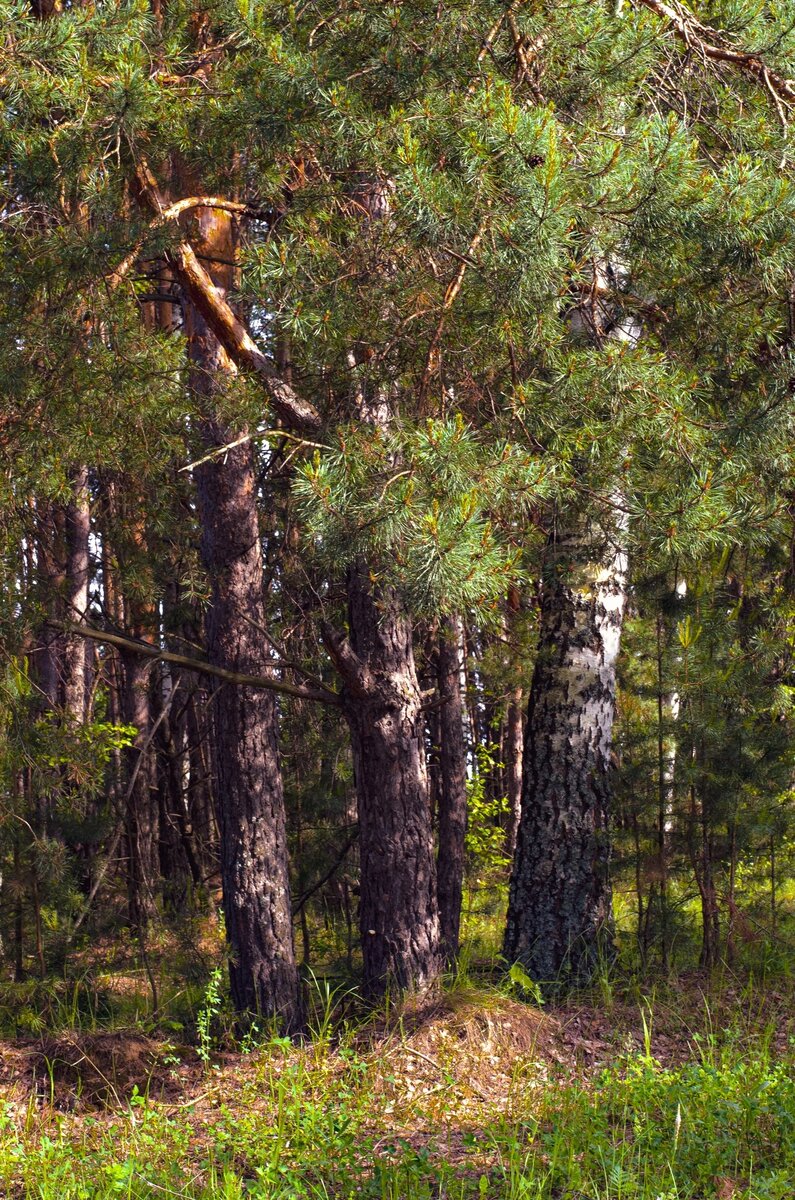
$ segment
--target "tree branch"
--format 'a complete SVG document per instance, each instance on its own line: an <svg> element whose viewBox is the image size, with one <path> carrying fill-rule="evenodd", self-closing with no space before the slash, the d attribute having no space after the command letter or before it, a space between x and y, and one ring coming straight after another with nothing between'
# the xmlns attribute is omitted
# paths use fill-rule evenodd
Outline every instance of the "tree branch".
<svg viewBox="0 0 795 1200"><path fill-rule="evenodd" d="M262 215L262 211L245 204L227 200L223 198L210 196L188 197L173 203L157 214L150 224L147 233L151 232L178 218L182 213L200 207L213 208L243 215ZM117 288L129 271L135 264L145 243L146 238L142 237L117 268L108 278L108 283L112 290Z"/></svg>
<svg viewBox="0 0 795 1200"><path fill-rule="evenodd" d="M776 103L795 104L795 80L786 78L768 67L757 54L733 46L723 34L704 25L683 5L676 0L636 0L641 4L661 17L671 27L678 38L710 60L729 64L747 76L762 83Z"/></svg>
<svg viewBox="0 0 795 1200"><path fill-rule="evenodd" d="M484 236L489 215L488 210L480 223L469 245L465 256L458 256L460 260L459 268L447 287L443 299L439 319L426 355L425 365L418 393L419 404L424 402L434 369L436 359L444 328L447 312L452 306L461 288L466 271Z"/></svg>
<svg viewBox="0 0 795 1200"><path fill-rule="evenodd" d="M312 689L290 684L267 676L250 675L215 666L204 660L171 652L144 641L96 629L91 626L49 622L56 627L91 640L112 645L124 650L169 663L237 685L272 691L286 695L336 706L342 704L339 695L330 689Z"/></svg>
<svg viewBox="0 0 795 1200"><path fill-rule="evenodd" d="M348 638L325 622L322 627L322 639L334 664L341 676L348 691L362 699L366 700L374 696L377 690L375 680L368 666L361 660L352 647Z"/></svg>
<svg viewBox="0 0 795 1200"><path fill-rule="evenodd" d="M330 880L343 863L349 851L359 837L358 826L353 834L349 837L337 859L325 875L307 890L293 906L292 911L293 916L297 915L312 896Z"/></svg>
<svg viewBox="0 0 795 1200"><path fill-rule="evenodd" d="M316 409L299 395L279 374L274 364L258 347L246 328L214 285L188 241L182 240L168 252L167 259L184 293L203 318L228 355L241 369L248 370L257 376L275 411L288 427L300 433L316 433L321 427L321 418ZM142 194L159 220L167 220L166 214L177 206L167 204L145 159L137 167L137 176Z"/></svg>

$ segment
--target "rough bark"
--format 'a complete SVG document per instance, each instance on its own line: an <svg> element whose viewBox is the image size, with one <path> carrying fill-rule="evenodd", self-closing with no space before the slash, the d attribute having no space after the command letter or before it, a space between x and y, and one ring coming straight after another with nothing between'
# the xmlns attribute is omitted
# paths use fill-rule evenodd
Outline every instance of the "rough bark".
<svg viewBox="0 0 795 1200"><path fill-rule="evenodd" d="M509 962L519 961L537 981L565 983L588 980L603 954L610 954L611 896L609 877L609 768L616 693L616 663L626 599L625 555L589 530L568 534L551 547L550 568L542 596L540 642L528 707L521 814L510 891L504 953Z"/></svg>
<svg viewBox="0 0 795 1200"><path fill-rule="evenodd" d="M137 655L122 654L124 681L122 707L125 723L135 726L138 731L133 745L127 753L129 786L125 818L128 850L128 897L130 925L137 930L144 930L156 914L156 897L159 881L159 808L154 775L154 763L149 736L152 716L150 690L151 663Z"/></svg>
<svg viewBox="0 0 795 1200"><path fill-rule="evenodd" d="M285 812L278 744L278 718L275 696L269 691L221 685L215 697L215 770L221 831L221 865L226 932L231 953L230 970L232 997L237 1010L276 1018L289 1033L301 1025L299 983L293 944ZM262 588L262 562L252 448L247 442L203 463L195 472L202 534L202 555L213 586L208 623L208 657L211 664L252 675L270 673L268 646L261 632L266 620ZM225 445L245 431L227 429L213 417L219 390L234 372L233 364L197 309L185 303L192 389L205 415L201 429L208 448ZM233 261L234 245L230 217L224 212L201 210L197 248L213 263L214 284L220 296L232 283L230 269L222 264Z"/></svg>
<svg viewBox="0 0 795 1200"><path fill-rule="evenodd" d="M373 581L369 564L360 560L350 565L346 576L350 641L327 630L327 643L343 679L343 704L351 731L359 819L361 876L360 915L365 992L374 998L390 988L425 990L441 972L436 868L420 687L414 658L412 622L396 592ZM395 416L395 389L392 381L368 376L366 348L359 344L348 355L353 391L353 406L360 421L378 431L387 429ZM355 189L355 201L363 217L361 235L363 242L376 233L374 248L377 257L377 229L389 219L391 184L383 179L361 179ZM392 265L382 258L378 269L389 274Z"/></svg>
<svg viewBox="0 0 795 1200"><path fill-rule="evenodd" d="M343 704L351 732L359 818L361 874L360 917L365 993L374 998L390 988L423 990L435 980L441 969L436 874L420 693L414 660L411 623L394 592L374 587L365 564L359 562L348 571L349 641L327 631L327 643L344 680Z"/></svg>
<svg viewBox="0 0 795 1200"><path fill-rule="evenodd" d="M461 631L459 620L449 618L444 624L438 651L438 685L441 702L439 713L440 737L440 786L438 824L437 886L442 953L448 966L452 966L458 957L460 922L465 864L465 843L467 812L466 781L466 751L463 722L463 704L461 684Z"/></svg>

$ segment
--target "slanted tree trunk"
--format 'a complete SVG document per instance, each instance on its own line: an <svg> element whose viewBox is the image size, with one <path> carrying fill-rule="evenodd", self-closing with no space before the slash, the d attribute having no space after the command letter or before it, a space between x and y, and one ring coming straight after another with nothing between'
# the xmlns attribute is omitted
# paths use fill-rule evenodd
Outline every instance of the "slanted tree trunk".
<svg viewBox="0 0 795 1200"><path fill-rule="evenodd" d="M515 861L511 881L504 953L509 962L519 961L536 981L576 982L589 979L601 955L610 953L611 895L608 868L610 845L608 828L610 793L609 769L616 696L616 663L626 599L626 567L624 551L590 528L569 533L551 547L551 562L542 597L539 647L529 701L524 758L524 782Z"/></svg>
<svg viewBox="0 0 795 1200"><path fill-rule="evenodd" d="M448 966L453 966L458 956L461 910L465 864L465 843L467 812L466 781L466 751L463 722L463 703L461 685L461 628L458 619L449 618L444 622L438 650L438 685L441 702L439 713L440 741L440 783L438 826L437 883L442 954Z"/></svg>
<svg viewBox="0 0 795 1200"><path fill-rule="evenodd" d="M365 563L356 563L348 571L349 640L327 630L327 643L344 681L343 702L351 733L358 806L361 873L360 923L366 995L376 997L391 987L424 989L435 980L441 969L436 875L420 691L414 661L411 623L394 592L373 586Z"/></svg>
<svg viewBox="0 0 795 1200"><path fill-rule="evenodd" d="M283 786L278 745L278 713L273 692L221 686L214 697L215 770L221 831L221 863L226 934L229 942L232 997L237 1010L277 1018L287 1032L295 1032L301 1025L299 982L294 953ZM262 632L266 622L253 455L250 443L241 444L207 461L196 470L203 559L213 587L208 623L208 658L212 664L245 673L265 675L270 670L268 646ZM221 389L235 373L233 365L199 313L185 302L192 389L203 414L201 432L209 449L237 440L245 431L228 429L214 417ZM196 248L203 255L221 295L231 286L235 246L229 214L216 210L200 210Z"/></svg>

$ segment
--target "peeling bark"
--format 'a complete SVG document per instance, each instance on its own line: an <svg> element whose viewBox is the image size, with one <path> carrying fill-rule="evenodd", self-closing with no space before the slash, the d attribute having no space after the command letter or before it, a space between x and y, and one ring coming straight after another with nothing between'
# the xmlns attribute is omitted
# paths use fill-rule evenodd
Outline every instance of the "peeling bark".
<svg viewBox="0 0 795 1200"><path fill-rule="evenodd" d="M73 480L73 498L66 507L65 518L66 550L66 609L69 621L78 624L84 623L89 601L90 558L89 553L90 518L88 475L88 467L82 466L76 470ZM65 712L74 722L83 723L87 717L89 687L88 674L90 645L82 638L75 635L65 635L63 649L61 701Z"/></svg>
<svg viewBox="0 0 795 1200"><path fill-rule="evenodd" d="M610 797L609 767L616 692L616 665L626 598L626 562L623 550L588 531L568 534L551 547L551 562L542 597L539 651L530 693L525 744L522 807L510 893L504 953L509 962L519 961L537 981L580 982L590 978L601 956L611 953L611 891L608 871L610 848L608 824Z"/></svg>
<svg viewBox="0 0 795 1200"><path fill-rule="evenodd" d="M515 852L521 811L522 784L523 742L522 687L513 690L507 709L505 747L505 759L507 782L508 816L509 823L506 840L507 855L512 859Z"/></svg>

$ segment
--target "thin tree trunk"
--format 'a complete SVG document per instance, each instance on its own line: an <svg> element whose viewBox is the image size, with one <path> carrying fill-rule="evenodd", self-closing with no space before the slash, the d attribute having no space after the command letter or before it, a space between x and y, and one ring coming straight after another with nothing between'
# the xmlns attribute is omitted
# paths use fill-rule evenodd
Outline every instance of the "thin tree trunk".
<svg viewBox="0 0 795 1200"><path fill-rule="evenodd" d="M186 875L190 878L191 889L194 896L202 890L203 876L196 845L188 801L188 777L184 711L186 700L181 696L181 712L174 713L174 709L161 720L158 742L159 748L158 760L160 764L159 780L161 833L160 838L160 857L161 875L170 885L170 899L173 904L182 903L187 890ZM176 689L179 680L171 679L170 689Z"/></svg>
<svg viewBox="0 0 795 1200"><path fill-rule="evenodd" d="M719 955L720 937L719 914L714 877L713 847L708 808L702 800L701 809L701 833L702 907L703 933L701 957L701 966L710 971L717 965Z"/></svg>
<svg viewBox="0 0 795 1200"><path fill-rule="evenodd" d="M156 917L160 879L159 858L159 809L154 752L150 735L154 717L152 701L152 664L145 657L122 649L119 655L122 682L120 702L123 721L137 730L135 741L126 753L127 778L125 820L129 919L131 926L144 937L147 925ZM123 616L125 627L133 638L152 640L157 622L151 592L154 584L148 578L149 550L142 515L143 501L134 482L127 477L108 482L105 492L108 522L103 537L106 552L105 563L111 567L106 579L106 601L117 620ZM114 551L134 581L125 586L112 568Z"/></svg>
<svg viewBox="0 0 795 1200"><path fill-rule="evenodd" d="M458 619L447 619L443 625L438 651L438 687L442 703L439 710L440 738L440 768L441 786L439 795L437 877L441 948L447 965L452 967L458 956L462 897L465 866L465 842L467 811L466 780L466 752L463 723L463 704L461 686L461 628Z"/></svg>
<svg viewBox="0 0 795 1200"><path fill-rule="evenodd" d="M488 732L485 725L482 693L483 691L479 668L478 647L470 625L465 625L464 631L466 693L467 712L470 731L470 742L473 755L474 770L480 769L477 752L479 747L485 747L488 742Z"/></svg>
<svg viewBox="0 0 795 1200"><path fill-rule="evenodd" d="M522 690L519 686L512 692L507 711L507 724L505 744L505 762L507 778L508 828L506 840L506 850L511 861L515 853L521 810L523 746Z"/></svg>
<svg viewBox="0 0 795 1200"><path fill-rule="evenodd" d="M510 893L504 953L509 962L519 961L536 981L578 982L590 979L601 957L611 954L611 893L609 877L610 754L616 698L616 665L626 598L626 561L622 548L590 528L564 536L552 549L552 563L542 596L540 640L528 707L522 807Z"/></svg>
<svg viewBox="0 0 795 1200"><path fill-rule="evenodd" d="M152 719L150 689L151 662L141 656L123 651L121 655L124 678L122 705L125 723L136 727L136 739L127 754L128 776L132 783L127 800L126 829L128 852L128 891L130 924L135 929L144 931L156 914L156 897L159 880L158 836L159 832L159 808L154 775L154 763L149 735Z"/></svg>
<svg viewBox="0 0 795 1200"><path fill-rule="evenodd" d="M658 612L656 625L657 657L657 733L658 768L657 867L660 906L661 968L664 974L668 974L669 966L668 862L667 826L670 795L672 787L670 754L666 752L664 730L664 706L666 697L663 688L663 616Z"/></svg>
<svg viewBox="0 0 795 1200"><path fill-rule="evenodd" d="M20 846L20 833L15 830L13 845L13 875L15 888L14 909L14 982L23 982L25 977L24 964L24 919L22 873L22 856Z"/></svg>
<svg viewBox="0 0 795 1200"><path fill-rule="evenodd" d="M186 726L189 782L188 806L191 823L195 834L195 844L200 860L203 880L214 873L219 861L220 830L213 788L212 770L210 764L211 721L208 712L209 697L200 685L196 685L192 691L187 705Z"/></svg>
<svg viewBox="0 0 795 1200"><path fill-rule="evenodd" d="M736 917L736 880L738 855L736 814L733 814L729 822L727 831L729 840L730 858L728 894L728 913L726 950L727 962L733 966L736 958L735 929Z"/></svg>
<svg viewBox="0 0 795 1200"><path fill-rule="evenodd" d="M277 1018L287 1032L297 1031L302 1022L298 973L294 953L283 786L278 745L278 712L273 692L222 685L214 696L215 770L221 829L221 862L226 933L229 942L231 991L236 1010ZM195 473L202 531L202 555L213 587L208 622L208 660L214 665L255 675L270 672L269 648L259 631L266 625L253 453L250 443L244 443L202 464ZM208 448L227 444L246 431L227 429L213 416L223 385L235 374L233 365L197 311L185 303L192 388L203 414L202 433ZM207 209L198 216L199 237L195 246L205 257L216 287L222 295L231 285L235 249L233 227L227 213Z"/></svg>
<svg viewBox="0 0 795 1200"><path fill-rule="evenodd" d="M90 521L88 470L84 465L76 470L73 480L73 498L66 507L65 521L66 543L66 614L68 622L76 624L84 623L88 607L89 595L90 560L89 549ZM88 670L90 644L79 635L67 634L64 638L63 651L61 700L65 714L75 722L82 723L86 720L89 693Z"/></svg>
<svg viewBox="0 0 795 1200"><path fill-rule="evenodd" d="M65 512L63 506L49 503L36 505L37 527L37 561L39 580L50 616L57 621L63 619L62 602L65 577L65 553L64 542ZM54 625L45 625L38 635L34 652L34 673L39 686L41 709L52 711L58 707L60 700L63 636Z"/></svg>

